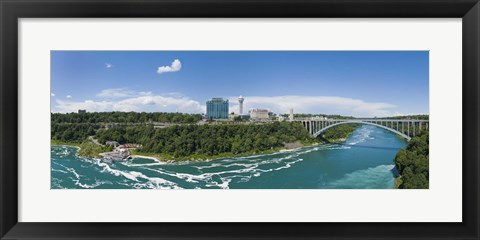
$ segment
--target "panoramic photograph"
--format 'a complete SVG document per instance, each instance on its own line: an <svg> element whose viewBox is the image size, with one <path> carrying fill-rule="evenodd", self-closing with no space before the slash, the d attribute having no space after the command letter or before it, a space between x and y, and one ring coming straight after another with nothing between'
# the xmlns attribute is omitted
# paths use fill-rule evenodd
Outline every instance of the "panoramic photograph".
<svg viewBox="0 0 480 240"><path fill-rule="evenodd" d="M64 51L51 51L51 140L51 189L400 189L429 189L429 51Z"/></svg>

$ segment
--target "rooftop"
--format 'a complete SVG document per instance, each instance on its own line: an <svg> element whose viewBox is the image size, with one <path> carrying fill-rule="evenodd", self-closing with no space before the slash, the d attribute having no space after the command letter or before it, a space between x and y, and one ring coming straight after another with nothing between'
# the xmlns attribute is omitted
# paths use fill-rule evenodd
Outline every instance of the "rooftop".
<svg viewBox="0 0 480 240"><path fill-rule="evenodd" d="M267 112L268 114L269 110L267 109L260 109L256 108L258 109L253 109L250 111L255 112Z"/></svg>
<svg viewBox="0 0 480 240"><path fill-rule="evenodd" d="M228 102L228 99L226 100L222 98L213 98L207 101L216 102Z"/></svg>

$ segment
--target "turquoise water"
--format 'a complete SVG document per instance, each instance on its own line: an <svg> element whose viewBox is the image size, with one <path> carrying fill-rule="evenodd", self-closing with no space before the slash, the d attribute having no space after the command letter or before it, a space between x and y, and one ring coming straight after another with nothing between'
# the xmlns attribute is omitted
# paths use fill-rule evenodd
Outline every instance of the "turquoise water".
<svg viewBox="0 0 480 240"><path fill-rule="evenodd" d="M149 159L139 158L123 162L105 163L100 160L80 157L76 156L77 148L66 146L51 146L51 189L58 189L198 189L340 189L388 189L394 187L395 170L393 160L397 151L401 148L406 146L406 142L387 130L371 126L361 126L342 144L332 144L320 145L272 154L244 157L222 159L206 162L198 162L166 164Z"/></svg>

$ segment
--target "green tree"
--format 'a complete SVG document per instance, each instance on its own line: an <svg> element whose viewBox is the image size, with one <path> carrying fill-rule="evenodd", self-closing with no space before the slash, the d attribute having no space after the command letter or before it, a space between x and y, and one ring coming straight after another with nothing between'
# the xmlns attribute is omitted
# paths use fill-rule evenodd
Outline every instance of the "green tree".
<svg viewBox="0 0 480 240"><path fill-rule="evenodd" d="M399 173L401 180L401 184L397 187L408 189L425 189L429 188L429 135L428 131L423 131L420 135L415 137L411 139L405 149L400 149L395 158L395 164L396 168Z"/></svg>

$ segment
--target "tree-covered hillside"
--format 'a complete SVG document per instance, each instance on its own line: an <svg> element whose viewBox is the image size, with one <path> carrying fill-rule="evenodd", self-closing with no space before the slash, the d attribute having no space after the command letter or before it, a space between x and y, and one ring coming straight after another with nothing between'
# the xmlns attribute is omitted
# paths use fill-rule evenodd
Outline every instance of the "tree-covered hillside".
<svg viewBox="0 0 480 240"><path fill-rule="evenodd" d="M109 113L84 113L52 114L51 135L53 142L83 144L97 140L96 144L104 144L108 141L116 141L120 143L133 143L141 145L135 152L179 159L188 159L192 158L199 159L237 154L244 155L272 151L293 145L298 146L326 142L336 142L344 139L353 132L358 125L354 124L340 125L326 131L318 138L313 138L300 122L270 122L266 123L230 122L196 123L200 116L195 115L171 113L127 113L111 112ZM171 125L155 128L151 121L172 123ZM97 145L95 150L101 149Z"/></svg>
<svg viewBox="0 0 480 240"><path fill-rule="evenodd" d="M194 123L202 119L201 114L170 113L162 112L147 113L145 112L93 112L89 113L51 113L51 124L64 123L146 123L150 121L158 122L179 123Z"/></svg>
<svg viewBox="0 0 480 240"><path fill-rule="evenodd" d="M328 142L333 142L344 141L349 135L353 133L353 131L361 124L342 124L337 126L336 126L329 129L323 133L321 134L320 138Z"/></svg>
<svg viewBox="0 0 480 240"><path fill-rule="evenodd" d="M155 128L151 126L139 126L125 127L123 126L110 129L102 129L97 132L96 137L102 142L109 140L113 140L122 143L128 142L140 144L143 146L137 151L142 152L168 154L178 158L194 155L205 156L213 156L225 153L239 154L251 152L260 152L283 147L285 143L299 141L305 143L312 143L317 141L311 137L307 131L300 123L294 122L273 122L275 123L261 124L233 125L226 124L212 125L207 124L201 125L177 125L165 128Z"/></svg>
<svg viewBox="0 0 480 240"><path fill-rule="evenodd" d="M400 176L397 181L398 188L411 189L429 189L429 136L428 131L424 131L422 134L411 139L405 149L401 149L397 154L395 158L395 164Z"/></svg>

